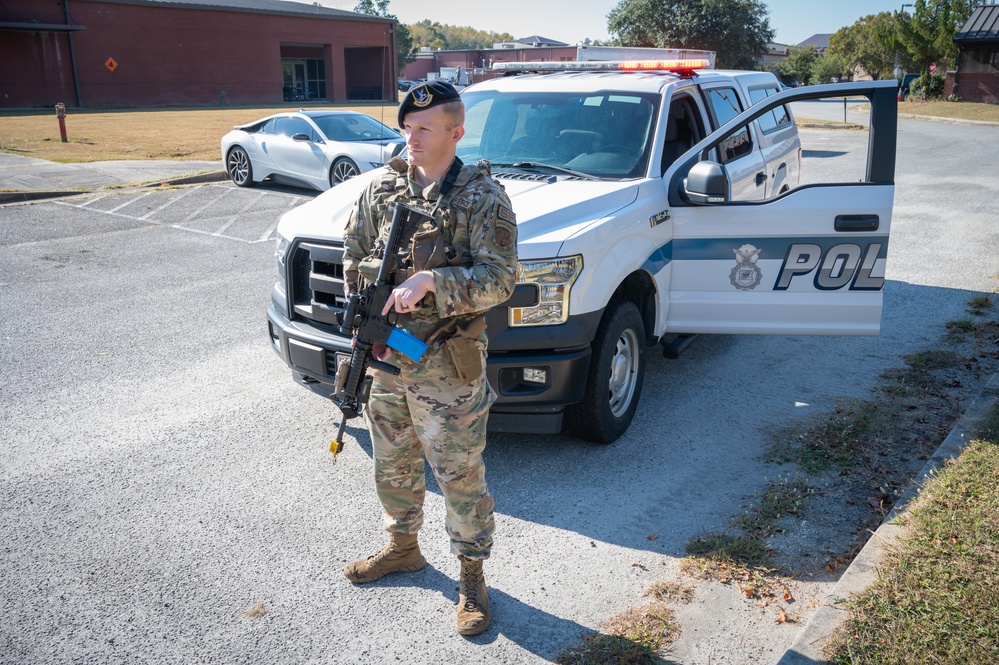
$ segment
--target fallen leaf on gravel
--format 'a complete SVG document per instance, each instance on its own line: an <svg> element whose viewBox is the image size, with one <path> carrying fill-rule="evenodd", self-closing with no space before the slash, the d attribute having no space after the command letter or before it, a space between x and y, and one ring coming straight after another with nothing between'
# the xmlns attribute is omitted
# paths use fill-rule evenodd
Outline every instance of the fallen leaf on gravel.
<svg viewBox="0 0 999 665"><path fill-rule="evenodd" d="M647 536L647 539L651 541L655 540L659 537L658 534L659 533L654 533Z"/></svg>
<svg viewBox="0 0 999 665"><path fill-rule="evenodd" d="M259 619L268 613L264 601L260 601L244 612L244 616L254 619Z"/></svg>
<svg viewBox="0 0 999 665"><path fill-rule="evenodd" d="M783 623L787 621L787 616L785 610L780 609L775 620L776 623Z"/></svg>
<svg viewBox="0 0 999 665"><path fill-rule="evenodd" d="M791 602L793 601L793 597L789 590L785 588L784 590L783 599L786 602Z"/></svg>
<svg viewBox="0 0 999 665"><path fill-rule="evenodd" d="M594 548L597 546L595 542L596 541L591 540L590 542L590 546Z"/></svg>
<svg viewBox="0 0 999 665"><path fill-rule="evenodd" d="M639 563L635 562L631 562L630 566L638 568L644 571L647 571L647 568L643 565Z"/></svg>

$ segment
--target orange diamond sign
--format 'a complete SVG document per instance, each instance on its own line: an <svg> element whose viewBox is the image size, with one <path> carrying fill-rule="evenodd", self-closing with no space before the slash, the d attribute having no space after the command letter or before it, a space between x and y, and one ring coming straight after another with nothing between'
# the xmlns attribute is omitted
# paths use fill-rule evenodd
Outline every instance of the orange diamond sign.
<svg viewBox="0 0 999 665"><path fill-rule="evenodd" d="M112 72L117 68L118 64L114 59L109 57L104 64L107 69Z"/></svg>

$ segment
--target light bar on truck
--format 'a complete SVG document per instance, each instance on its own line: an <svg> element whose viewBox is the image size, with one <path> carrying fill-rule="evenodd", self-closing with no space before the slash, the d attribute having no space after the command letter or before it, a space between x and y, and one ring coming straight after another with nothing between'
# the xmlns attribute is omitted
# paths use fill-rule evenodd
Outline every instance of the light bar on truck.
<svg viewBox="0 0 999 665"><path fill-rule="evenodd" d="M689 58L687 59L661 60L587 61L509 62L498 62L493 64L493 69L499 71L515 72L566 71L666 71L683 75L690 75L696 70L711 68L710 59Z"/></svg>

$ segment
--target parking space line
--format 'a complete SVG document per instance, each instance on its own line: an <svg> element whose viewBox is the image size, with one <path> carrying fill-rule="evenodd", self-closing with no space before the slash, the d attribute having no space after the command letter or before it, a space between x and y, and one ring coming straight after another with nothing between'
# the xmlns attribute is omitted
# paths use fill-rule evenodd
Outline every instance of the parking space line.
<svg viewBox="0 0 999 665"><path fill-rule="evenodd" d="M166 203L139 218L140 219L147 220L153 215L163 210L172 205L178 201L184 198L190 190L181 193L176 197L170 200Z"/></svg>
<svg viewBox="0 0 999 665"><path fill-rule="evenodd" d="M88 200L84 203L73 206L82 208L87 206L95 202L107 197L107 195L102 195Z"/></svg>
<svg viewBox="0 0 999 665"><path fill-rule="evenodd" d="M280 221L280 216L257 240L252 242L261 242L269 240L271 236L276 229Z"/></svg>
<svg viewBox="0 0 999 665"><path fill-rule="evenodd" d="M150 191L136 197L132 198L118 206L105 212L112 213L112 214L125 207L148 196L154 192Z"/></svg>
<svg viewBox="0 0 999 665"><path fill-rule="evenodd" d="M123 213L108 211L96 210L98 211L91 211L100 214L105 214L117 217L119 217L135 221L146 221L155 224L160 224L154 220L144 220L134 216ZM58 205L76 208L84 208L86 204L76 204L63 201L53 201L53 205Z"/></svg>
<svg viewBox="0 0 999 665"><path fill-rule="evenodd" d="M261 192L243 207L238 213L231 216L220 228L215 231L212 235L217 236L221 236L223 232L245 213L259 202L268 192Z"/></svg>
<svg viewBox="0 0 999 665"><path fill-rule="evenodd" d="M180 222L183 224L197 217L205 210L231 192L236 190L229 188L223 188L223 193L219 196L210 200L205 204L193 212Z"/></svg>

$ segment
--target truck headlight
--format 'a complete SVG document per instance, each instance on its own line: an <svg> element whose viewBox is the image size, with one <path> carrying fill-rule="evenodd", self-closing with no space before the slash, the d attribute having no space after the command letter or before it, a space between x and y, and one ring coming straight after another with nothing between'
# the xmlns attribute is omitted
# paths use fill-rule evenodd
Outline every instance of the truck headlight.
<svg viewBox="0 0 999 665"><path fill-rule="evenodd" d="M283 294L287 294L287 265L286 263L289 249L291 244L289 240L278 233L274 257L274 264L276 276L276 280L275 287Z"/></svg>
<svg viewBox="0 0 999 665"><path fill-rule="evenodd" d="M558 325L566 322L569 314L570 288L581 272L583 265L582 255L572 257L536 260L520 261L518 265L518 284L535 284L539 293L538 304L530 307L509 308L509 323L510 327L525 326Z"/></svg>

